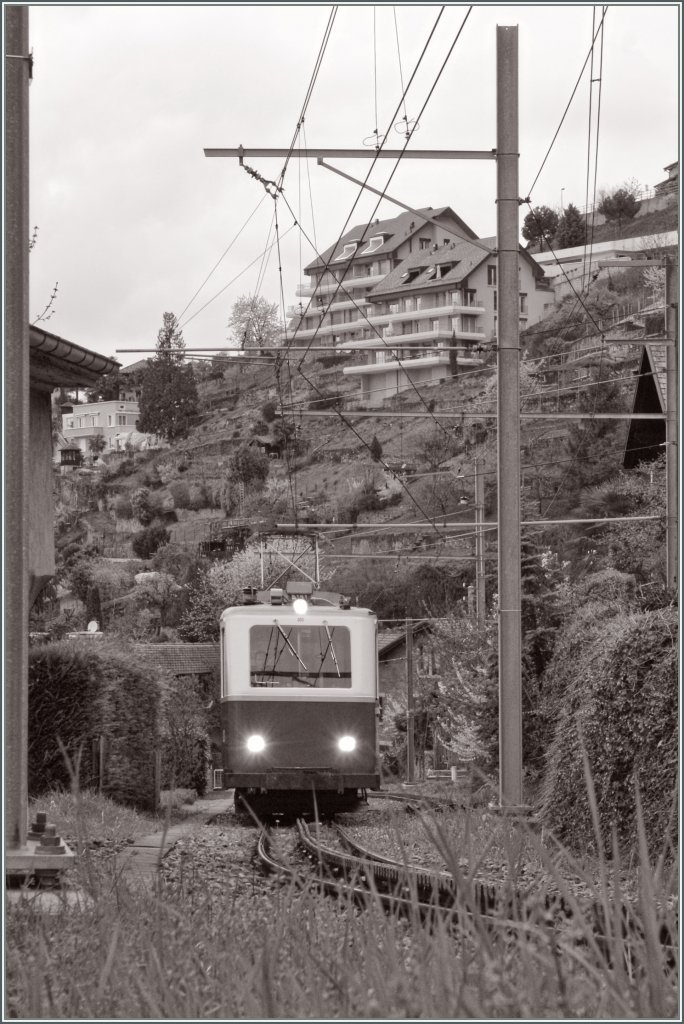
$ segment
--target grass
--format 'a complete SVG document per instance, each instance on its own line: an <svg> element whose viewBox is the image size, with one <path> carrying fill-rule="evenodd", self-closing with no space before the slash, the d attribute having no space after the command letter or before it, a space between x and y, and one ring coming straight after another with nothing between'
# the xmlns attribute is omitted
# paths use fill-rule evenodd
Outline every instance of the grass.
<svg viewBox="0 0 684 1024"><path fill-rule="evenodd" d="M34 821L37 810L47 812L48 822L56 825L58 835L76 840L96 838L107 843L122 843L139 836L146 835L183 819L189 813L196 798L195 790L181 789L161 792L161 807L158 813L143 813L115 802L104 796L93 791L82 791L76 800L71 792L55 789L29 802L29 821Z"/></svg>
<svg viewBox="0 0 684 1024"><path fill-rule="evenodd" d="M545 844L532 832L522 835L507 821L493 829L478 817L457 836L444 827L443 816L427 814L416 820L459 881L459 921L430 927L418 921L385 915L377 906L364 913L343 899L336 901L294 891L256 887L240 896L226 883L224 899L215 899L215 886L193 884L191 899L172 886L153 892L116 873L113 860L101 862L92 881L93 903L81 910L42 915L29 906L9 907L6 916L6 1014L11 1019L483 1019L674 1019L677 1011L677 973L663 955L657 938L661 920L655 910L663 885L663 873L652 867L642 838L635 894L645 926L641 935L623 934L618 913L622 897L620 857L598 863L599 882L613 888L617 903L607 906L605 942L597 942L591 920L566 883L567 864L559 871L559 856L570 856ZM473 867L488 857L503 859L513 872L521 857L521 840L545 872L539 874L532 900L513 925L487 921L474 908ZM138 821L85 796L73 802L69 818L66 801L51 810L82 826L130 830ZM554 931L543 908L543 894L560 887L577 914L567 928ZM595 884L594 873L571 861L586 884ZM402 843L411 842L402 826Z"/></svg>

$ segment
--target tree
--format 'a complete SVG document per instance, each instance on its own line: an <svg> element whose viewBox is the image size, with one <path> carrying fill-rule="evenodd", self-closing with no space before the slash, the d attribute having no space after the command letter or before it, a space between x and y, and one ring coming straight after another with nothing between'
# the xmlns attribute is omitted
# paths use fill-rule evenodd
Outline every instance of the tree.
<svg viewBox="0 0 684 1024"><path fill-rule="evenodd" d="M270 468L269 458L254 444L251 445L244 443L234 452L229 462L229 473L231 478L248 485L262 486L268 476Z"/></svg>
<svg viewBox="0 0 684 1024"><path fill-rule="evenodd" d="M577 207L570 203L560 219L555 236L556 248L566 248L583 245L586 238L586 224Z"/></svg>
<svg viewBox="0 0 684 1024"><path fill-rule="evenodd" d="M558 214L547 206L539 206L530 210L523 221L522 234L524 238L534 244L538 244L541 252L545 241L549 245L550 240L555 236L559 222Z"/></svg>
<svg viewBox="0 0 684 1024"><path fill-rule="evenodd" d="M196 415L198 404L197 390L192 367L180 365L172 361L164 359L151 361L143 373L140 415L136 425L139 432L157 434L169 441L185 436L188 432L192 416Z"/></svg>
<svg viewBox="0 0 684 1024"><path fill-rule="evenodd" d="M163 324L158 333L156 349L157 350L156 361L165 362L181 366L185 357L185 344L182 333L178 326L178 321L173 313L165 312L163 316ZM179 349L183 351L174 351Z"/></svg>
<svg viewBox="0 0 684 1024"><path fill-rule="evenodd" d="M269 349L277 344L283 328L279 318L277 304L268 302L264 297L247 295L238 297L232 308L228 324L233 336L232 340L242 349Z"/></svg>
<svg viewBox="0 0 684 1024"><path fill-rule="evenodd" d="M636 189L634 185L627 184L611 194L605 194L598 206L598 212L602 214L609 223L617 221L619 233L622 229L622 225L624 221L633 219L640 208L641 203L636 198Z"/></svg>
<svg viewBox="0 0 684 1024"><path fill-rule="evenodd" d="M89 451L96 457L102 453L106 447L106 440L103 435L96 435L89 439Z"/></svg>
<svg viewBox="0 0 684 1024"><path fill-rule="evenodd" d="M371 457L374 461L379 461L382 455L383 451L382 446L375 434L369 446L369 450Z"/></svg>

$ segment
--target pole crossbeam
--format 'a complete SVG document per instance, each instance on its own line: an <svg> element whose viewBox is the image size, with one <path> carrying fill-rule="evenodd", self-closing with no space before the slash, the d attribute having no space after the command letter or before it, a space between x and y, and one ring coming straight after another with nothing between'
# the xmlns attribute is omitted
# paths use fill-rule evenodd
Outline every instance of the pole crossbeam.
<svg viewBox="0 0 684 1024"><path fill-rule="evenodd" d="M472 160L496 160L496 150L450 150L432 149L428 150L380 149L313 148L297 149L275 148L249 148L241 146L237 148L204 148L204 155L208 158L237 158L241 161L245 158L257 157L302 159L313 158L387 159Z"/></svg>

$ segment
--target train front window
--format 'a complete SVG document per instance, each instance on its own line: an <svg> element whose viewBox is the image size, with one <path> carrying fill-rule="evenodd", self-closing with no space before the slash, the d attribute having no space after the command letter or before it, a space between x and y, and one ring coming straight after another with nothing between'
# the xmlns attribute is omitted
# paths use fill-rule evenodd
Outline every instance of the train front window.
<svg viewBox="0 0 684 1024"><path fill-rule="evenodd" d="M291 625L287 624L254 625L250 630L250 686L255 687L284 687L351 688L351 647L349 630L345 627Z"/></svg>

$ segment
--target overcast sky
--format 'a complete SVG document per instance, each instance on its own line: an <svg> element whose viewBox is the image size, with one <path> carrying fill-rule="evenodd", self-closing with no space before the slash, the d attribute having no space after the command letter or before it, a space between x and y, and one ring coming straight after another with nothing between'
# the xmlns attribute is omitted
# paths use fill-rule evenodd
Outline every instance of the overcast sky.
<svg viewBox="0 0 684 1024"><path fill-rule="evenodd" d="M54 315L43 326L62 337L127 364L143 357L116 350L154 347L165 310L180 316L186 347L227 345L230 308L239 296L256 292L290 308L305 265L349 226L402 211L369 193L310 161L291 160L284 180L285 196L276 203L280 241L266 262L261 254L273 240L274 201L235 159L207 159L204 147L290 147L333 7L326 5L30 5L29 28L35 68L30 91L31 222L39 232L30 256L32 321L41 313L58 281ZM520 193L535 205L586 204L587 187L613 189L629 178L650 187L667 177L663 168L679 157L679 4L610 4L594 56L592 87L588 63L561 131L533 187L587 57L602 8L588 5L481 5L474 5L421 117L408 149L493 149L496 144L496 25L519 26L520 100ZM401 149L405 137L391 126L406 114L410 125L420 113L469 8L447 5L407 95L405 111L400 101L442 7L422 4L403 6L339 5L303 124L309 147L361 148L389 129L388 146ZM496 233L495 162L405 160L395 172L393 161L377 161L369 183L381 189L394 171L387 193L413 207L450 205L481 237ZM266 179L277 180L284 161L254 157L246 161ZM336 159L333 164L363 179L371 161Z"/></svg>

